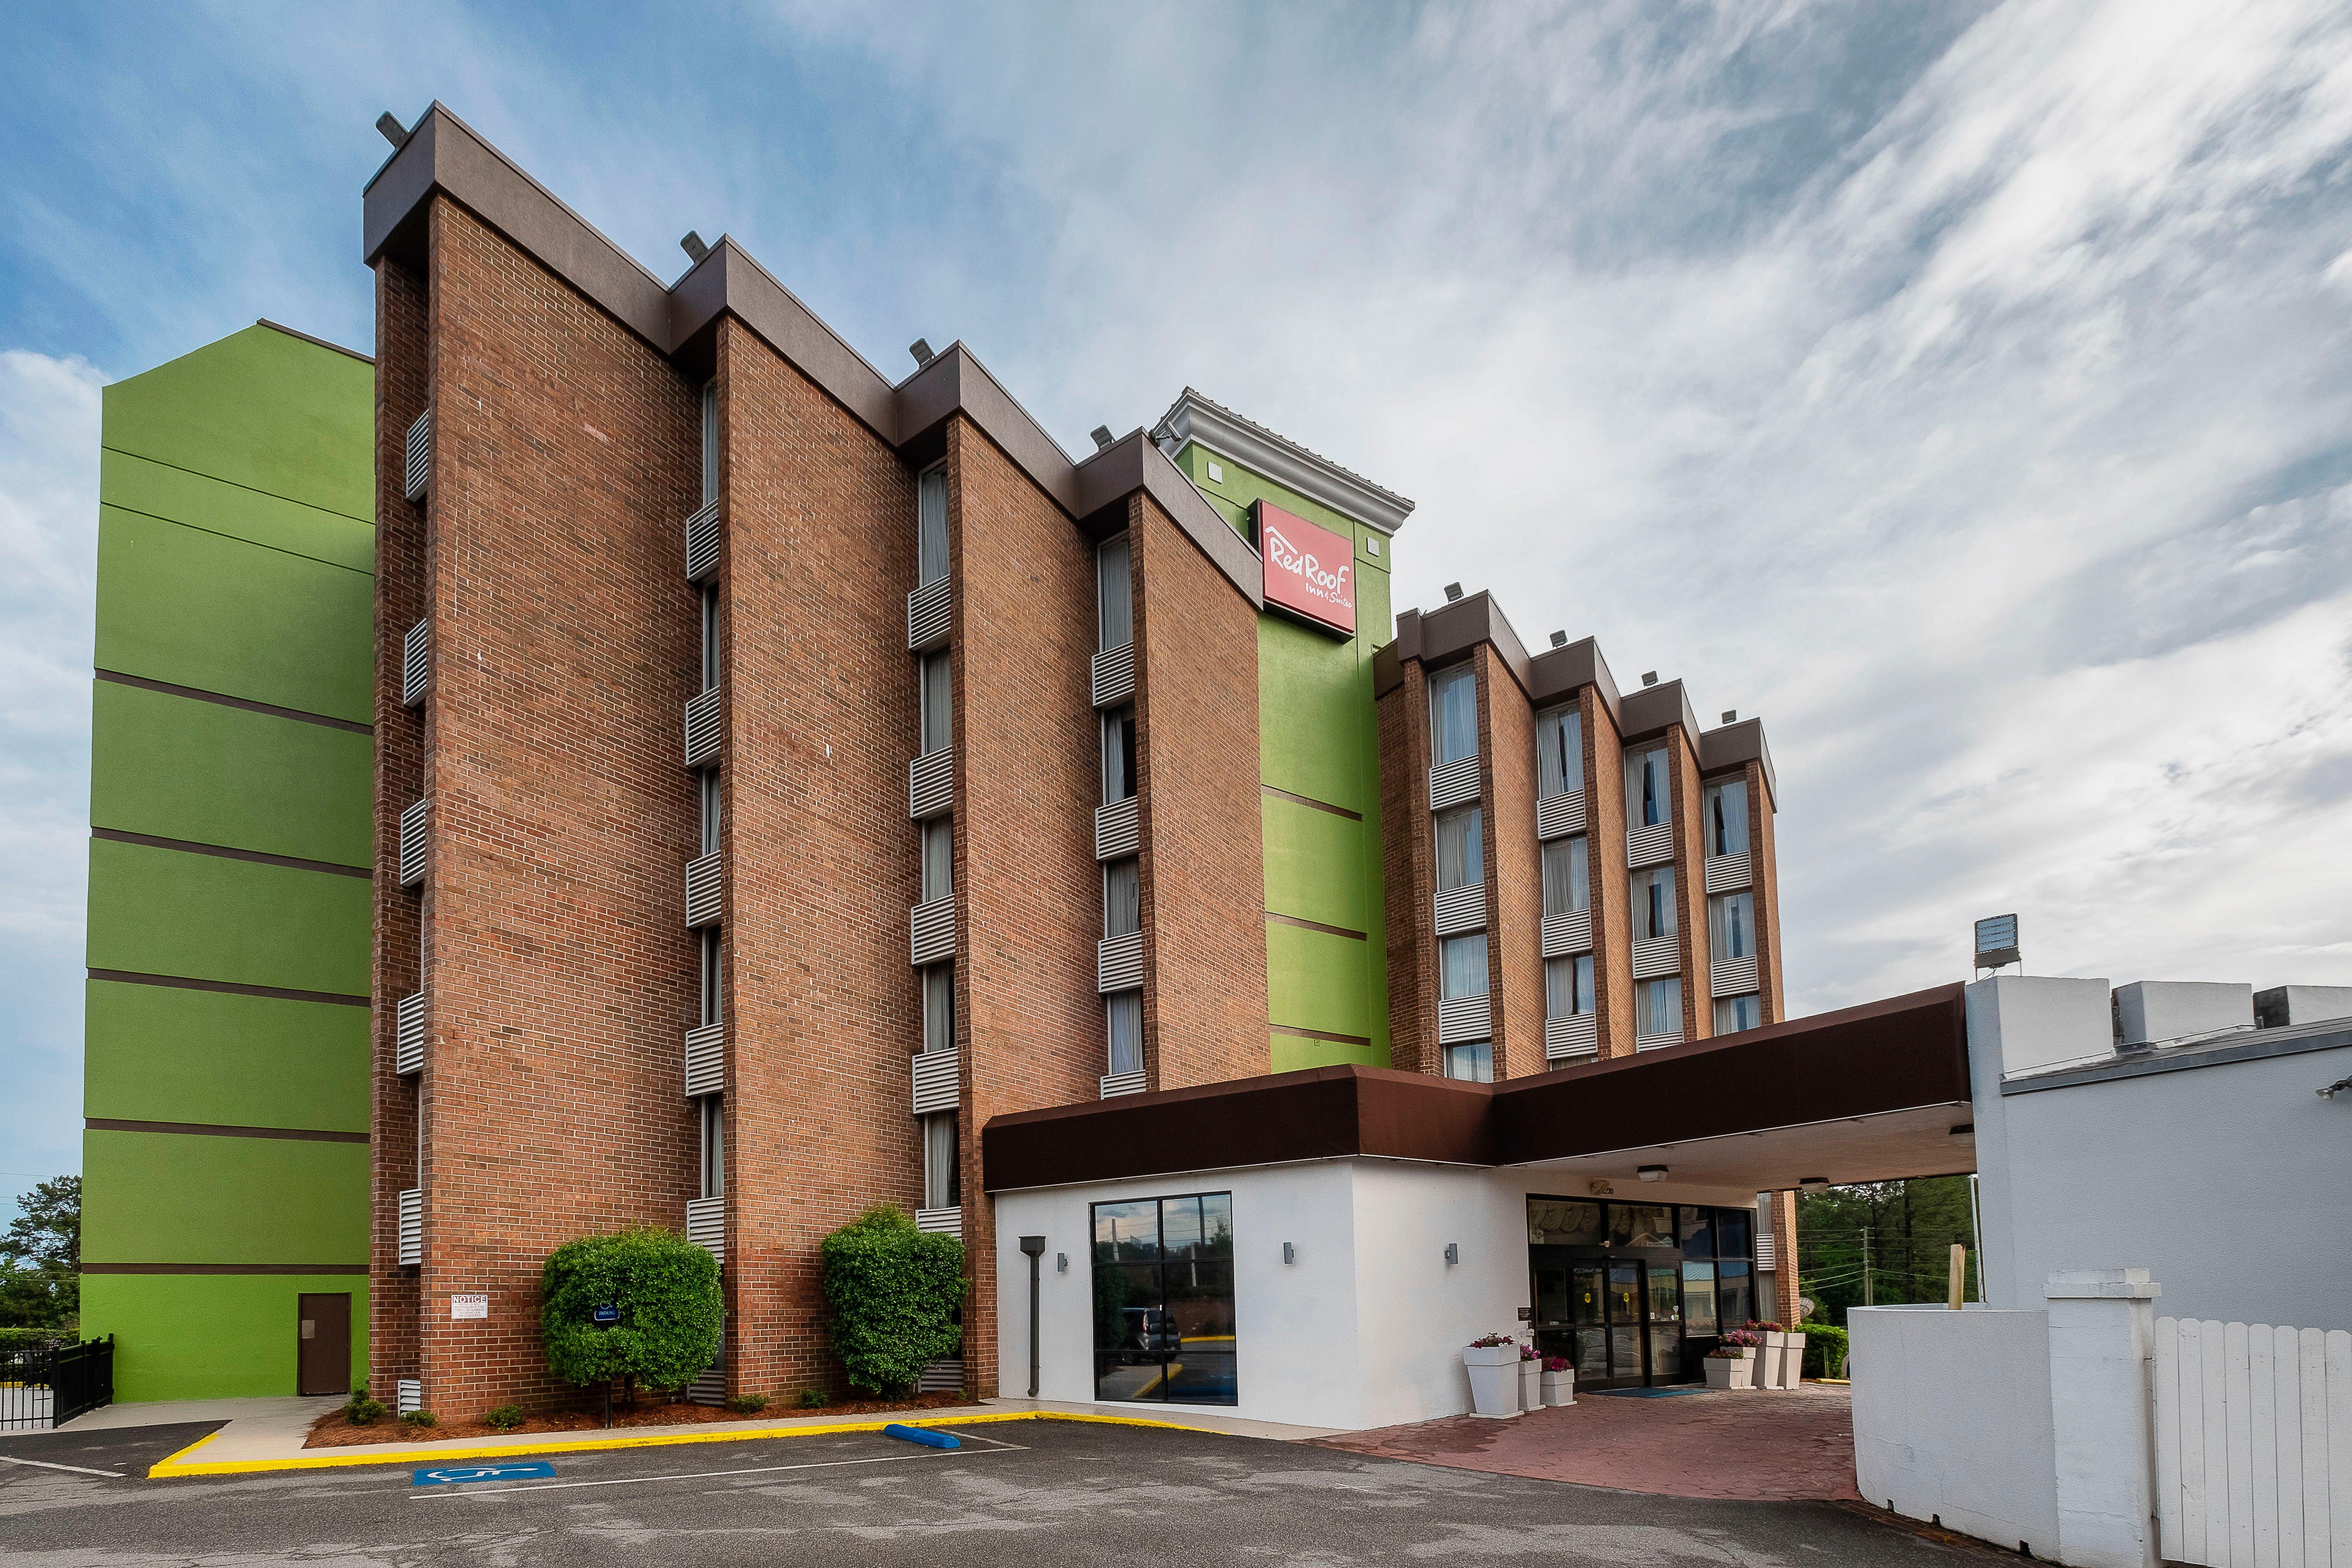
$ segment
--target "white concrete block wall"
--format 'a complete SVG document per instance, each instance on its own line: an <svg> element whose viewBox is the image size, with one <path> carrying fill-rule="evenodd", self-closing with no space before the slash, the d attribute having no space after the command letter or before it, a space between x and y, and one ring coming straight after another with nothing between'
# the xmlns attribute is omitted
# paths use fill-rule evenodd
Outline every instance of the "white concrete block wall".
<svg viewBox="0 0 2352 1568"><path fill-rule="evenodd" d="M2114 989L2114 1019L2121 1026L2121 1043L2126 1046L2158 1044L2235 1028L2252 1028L2254 1021L2252 984L2215 983L2148 981L2129 984Z"/></svg>

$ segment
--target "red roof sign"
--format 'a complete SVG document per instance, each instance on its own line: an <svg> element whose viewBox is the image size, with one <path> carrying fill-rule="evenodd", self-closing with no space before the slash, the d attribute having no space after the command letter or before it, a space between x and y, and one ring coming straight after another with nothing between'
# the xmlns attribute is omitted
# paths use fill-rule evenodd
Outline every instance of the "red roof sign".
<svg viewBox="0 0 2352 1568"><path fill-rule="evenodd" d="M1350 637L1356 632L1356 564L1352 542L1261 500L1255 503L1259 545L1264 563L1264 593L1267 605Z"/></svg>

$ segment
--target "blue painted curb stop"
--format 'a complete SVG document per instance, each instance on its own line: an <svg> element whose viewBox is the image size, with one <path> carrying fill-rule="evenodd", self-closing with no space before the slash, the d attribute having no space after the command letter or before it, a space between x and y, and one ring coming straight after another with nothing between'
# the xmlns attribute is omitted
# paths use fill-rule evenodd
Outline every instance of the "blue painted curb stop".
<svg viewBox="0 0 2352 1568"><path fill-rule="evenodd" d="M418 1486L464 1484L484 1481L549 1478L555 1474L554 1466L543 1461L453 1465L416 1469L413 1475L413 1484Z"/></svg>
<svg viewBox="0 0 2352 1568"><path fill-rule="evenodd" d="M961 1440L954 1436L898 1424L891 1424L883 1428L884 1435L931 1447L944 1449L955 1449L961 1447Z"/></svg>

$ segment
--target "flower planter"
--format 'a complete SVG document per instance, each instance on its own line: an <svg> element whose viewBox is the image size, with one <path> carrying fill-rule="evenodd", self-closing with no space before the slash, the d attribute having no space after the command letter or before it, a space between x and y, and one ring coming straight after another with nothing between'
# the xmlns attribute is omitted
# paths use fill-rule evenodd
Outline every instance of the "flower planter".
<svg viewBox="0 0 2352 1568"><path fill-rule="evenodd" d="M1750 1388L1749 1373L1751 1364L1748 1357L1725 1358L1710 1356L1703 1360L1707 1387L1712 1390L1746 1390Z"/></svg>
<svg viewBox="0 0 2352 1568"><path fill-rule="evenodd" d="M1780 1386L1793 1391L1801 1385L1803 1357L1808 1337L1805 1333L1792 1332L1784 1336L1786 1342L1783 1353L1783 1379Z"/></svg>
<svg viewBox="0 0 2352 1568"><path fill-rule="evenodd" d="M1540 1360L1523 1359L1520 1363L1519 1406L1522 1411L1530 1411L1543 1406L1540 1384L1542 1372Z"/></svg>
<svg viewBox="0 0 2352 1568"><path fill-rule="evenodd" d="M1540 1382L1540 1393L1543 1404L1549 1406L1567 1406L1575 1405L1573 1394L1575 1373L1570 1369L1557 1372L1547 1370L1542 1373Z"/></svg>
<svg viewBox="0 0 2352 1568"><path fill-rule="evenodd" d="M1460 1353L1470 1381L1475 1415L1504 1418L1517 1415L1519 1350L1516 1344L1487 1347L1465 1347Z"/></svg>
<svg viewBox="0 0 2352 1568"><path fill-rule="evenodd" d="M1766 1331L1763 1336L1763 1343L1756 1370L1756 1386L1768 1389L1781 1388L1781 1369L1787 1336L1784 1332Z"/></svg>

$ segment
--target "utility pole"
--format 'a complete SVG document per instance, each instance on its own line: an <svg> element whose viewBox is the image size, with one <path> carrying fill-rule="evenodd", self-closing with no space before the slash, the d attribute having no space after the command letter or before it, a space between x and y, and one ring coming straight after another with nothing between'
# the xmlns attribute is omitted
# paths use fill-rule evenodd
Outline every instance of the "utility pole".
<svg viewBox="0 0 2352 1568"><path fill-rule="evenodd" d="M1865 1307L1874 1305L1874 1281L1871 1265L1871 1228L1866 1225L1862 1236L1864 1273L1863 1285Z"/></svg>

